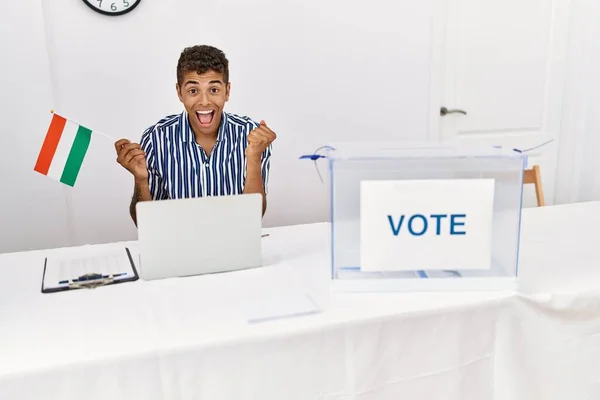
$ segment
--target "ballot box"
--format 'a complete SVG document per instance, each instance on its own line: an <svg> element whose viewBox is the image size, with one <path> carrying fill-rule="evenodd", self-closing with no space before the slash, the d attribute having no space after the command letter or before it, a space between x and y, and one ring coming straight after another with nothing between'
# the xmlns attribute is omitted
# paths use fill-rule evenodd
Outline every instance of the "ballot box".
<svg viewBox="0 0 600 400"><path fill-rule="evenodd" d="M456 144L410 143L335 143L327 148L331 202L331 275L334 289L354 291L514 290L518 283L519 242L524 170L527 163L526 155L516 150L493 146L471 146Z"/></svg>

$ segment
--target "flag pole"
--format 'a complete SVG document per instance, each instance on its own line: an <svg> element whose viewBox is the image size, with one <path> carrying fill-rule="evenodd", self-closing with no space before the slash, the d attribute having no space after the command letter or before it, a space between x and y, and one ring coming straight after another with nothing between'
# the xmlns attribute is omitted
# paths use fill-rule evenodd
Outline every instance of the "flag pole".
<svg viewBox="0 0 600 400"><path fill-rule="evenodd" d="M114 138L113 137L99 131L91 129L92 130L92 134L97 134L105 137L114 141L115 142L118 140ZM61 115L61 117L74 123L81 126L85 126L74 120L69 118L67 118ZM54 114L55 112L54 108L49 111Z"/></svg>

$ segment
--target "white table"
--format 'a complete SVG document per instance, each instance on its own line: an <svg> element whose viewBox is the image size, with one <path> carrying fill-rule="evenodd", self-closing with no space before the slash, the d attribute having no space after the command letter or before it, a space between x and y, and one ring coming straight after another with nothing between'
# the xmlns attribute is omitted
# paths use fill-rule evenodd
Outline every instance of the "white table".
<svg viewBox="0 0 600 400"><path fill-rule="evenodd" d="M600 225L600 202L524 210L522 252L523 294L499 292L478 293L370 294L329 295L328 288L328 224L317 224L270 229L264 244L268 267L232 273L147 282L143 281L64 293L42 294L40 288L44 257L62 249L0 255L0 273L12 279L0 281L0 399L112 399L176 400L183 399L336 399L382 400L403 398L434 399L507 399L598 399L600 367L600 284L595 227ZM321 314L251 325L247 324L239 305L246 301L274 296L280 293L311 293L325 310ZM550 228L558 223L570 232L567 238L558 238L559 231ZM135 251L136 243L126 243Z"/></svg>
<svg viewBox="0 0 600 400"><path fill-rule="evenodd" d="M598 232L600 225L600 201L524 210L522 230L521 270L521 292L511 301L498 325L499 344L497 353L499 366L496 386L500 399L589 400L600 399L600 236Z"/></svg>

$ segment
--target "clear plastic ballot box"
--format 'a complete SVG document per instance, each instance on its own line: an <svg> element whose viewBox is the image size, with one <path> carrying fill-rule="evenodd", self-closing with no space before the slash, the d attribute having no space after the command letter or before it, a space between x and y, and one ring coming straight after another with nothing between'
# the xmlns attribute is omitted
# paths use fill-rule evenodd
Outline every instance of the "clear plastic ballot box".
<svg viewBox="0 0 600 400"><path fill-rule="evenodd" d="M527 162L526 155L516 150L490 146L470 146L454 144L358 143L336 143L328 148L326 157L329 164L331 204L331 272L334 289L355 291L486 290L508 290L516 288L518 281L519 243L524 170Z"/></svg>

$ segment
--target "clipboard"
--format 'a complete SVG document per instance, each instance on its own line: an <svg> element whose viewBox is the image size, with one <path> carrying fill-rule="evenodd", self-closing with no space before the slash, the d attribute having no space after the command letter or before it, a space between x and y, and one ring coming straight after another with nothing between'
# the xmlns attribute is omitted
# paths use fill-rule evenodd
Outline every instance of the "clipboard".
<svg viewBox="0 0 600 400"><path fill-rule="evenodd" d="M44 263L44 269L42 277L41 288L41 293L53 293L81 289L93 289L98 287L128 282L138 281L139 276L129 248L118 249L125 252L127 262L127 267L132 270L127 273L108 273L90 272L60 281L53 285L48 287L45 286L49 264L49 260L46 256ZM113 250L112 253L118 256L116 250ZM85 256L80 258L85 260ZM57 259L61 258L57 256ZM68 256L66 259L70 259Z"/></svg>

